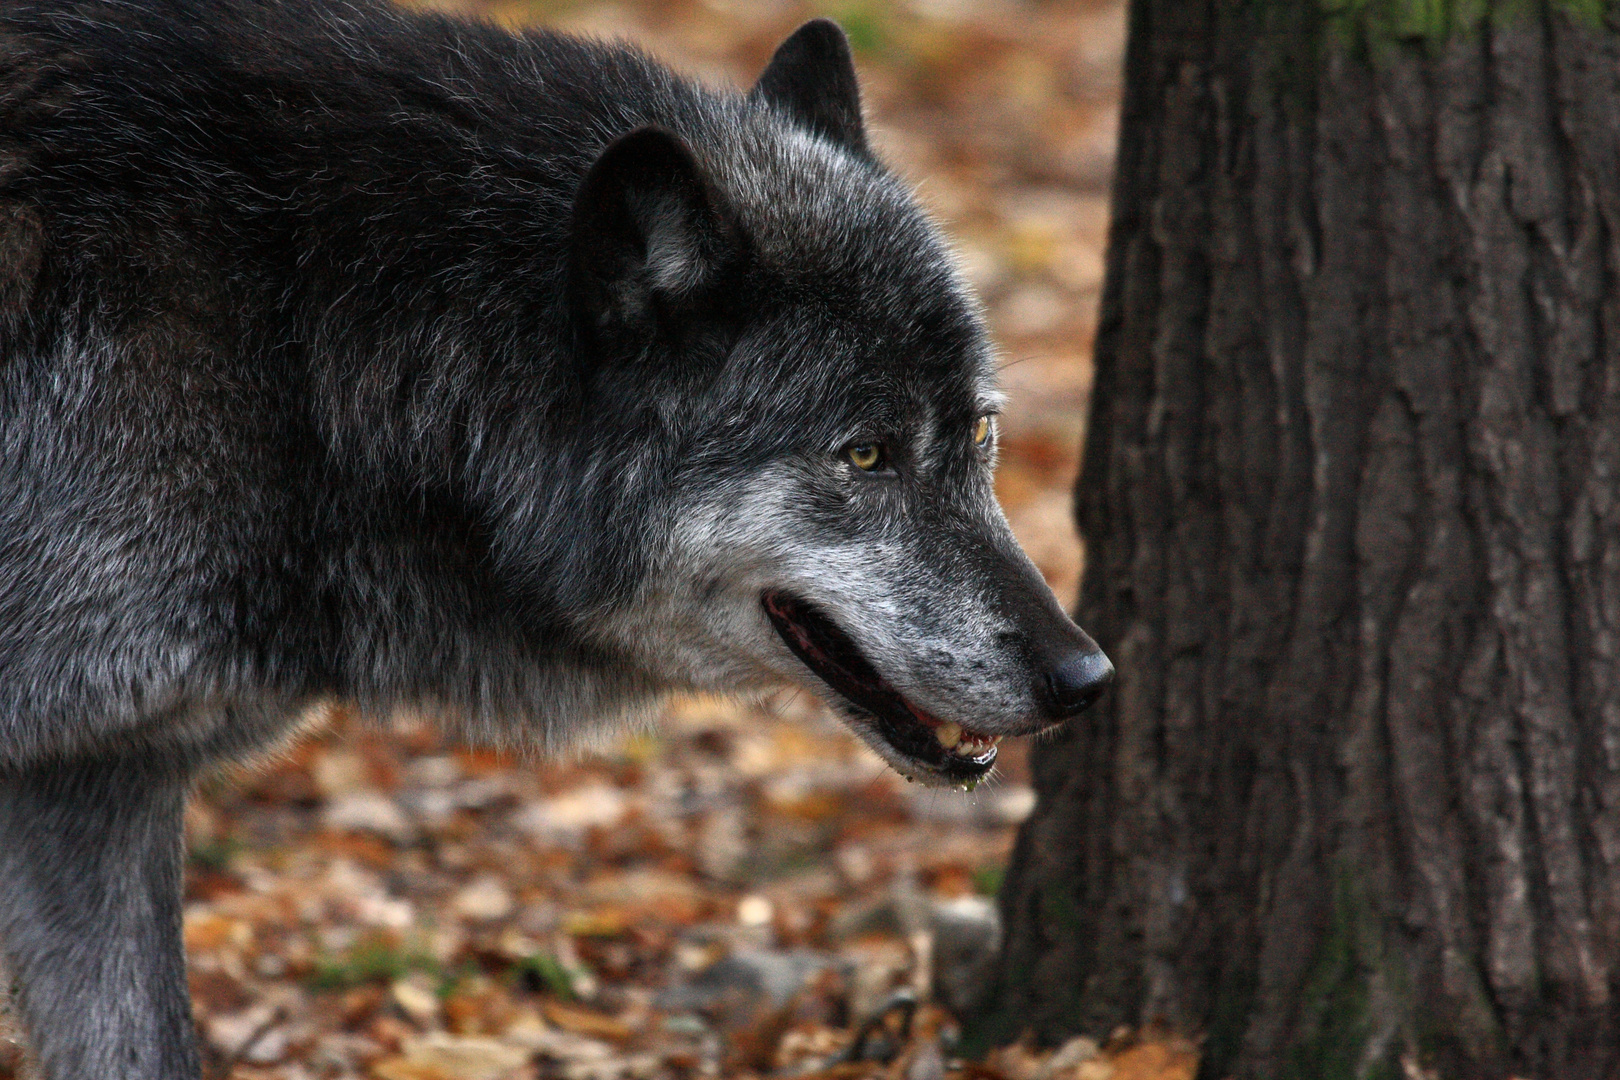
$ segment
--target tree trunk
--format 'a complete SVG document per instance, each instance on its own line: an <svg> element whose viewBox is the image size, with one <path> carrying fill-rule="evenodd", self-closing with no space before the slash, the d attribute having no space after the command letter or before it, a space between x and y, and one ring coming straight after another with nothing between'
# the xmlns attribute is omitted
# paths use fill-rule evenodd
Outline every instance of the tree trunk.
<svg viewBox="0 0 1620 1080"><path fill-rule="evenodd" d="M1409 0L1324 5L1304 0L1134 0L1093 417L1076 499L1089 554L1079 615L1120 669L1112 694L1036 757L1039 806L1022 833L1002 898L1009 931L998 990L978 1032L1043 1039L1158 1021L1203 1037L1205 1077L1409 1076L1414 1065L1450 1077L1620 1077L1620 397L1620 37L1599 15L1521 0L1464 26L1442 21L1471 5Z"/></svg>

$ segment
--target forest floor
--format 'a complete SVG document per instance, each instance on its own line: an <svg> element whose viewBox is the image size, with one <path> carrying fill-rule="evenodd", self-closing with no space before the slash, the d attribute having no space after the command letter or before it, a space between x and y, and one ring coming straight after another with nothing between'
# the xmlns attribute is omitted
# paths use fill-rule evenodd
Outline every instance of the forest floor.
<svg viewBox="0 0 1620 1080"><path fill-rule="evenodd" d="M656 729L611 740L573 760L538 762L451 747L408 719L381 733L340 716L273 766L209 785L191 811L185 934L210 1077L261 1080L368 1077L378 1080L638 1080L662 1077L883 1077L895 1080L1191 1080L1195 1048L1123 1031L1045 1051L1017 1045L970 1064L956 1060L952 1011L994 943L994 895L1018 825L1033 807L1025 746L1007 744L997 778L971 794L908 786L806 696L750 705L704 698L675 701ZM538 24L632 40L701 79L748 85L784 35L813 14L837 16L855 41L874 143L946 224L1004 351L1007 390L998 491L1016 532L1066 604L1073 602L1081 557L1069 510L1089 387L1125 29L1120 0L948 0L820 5L781 0L572 3L466 0L452 6L515 26ZM0 1044L0 1079L17 1073L18 1050Z"/></svg>

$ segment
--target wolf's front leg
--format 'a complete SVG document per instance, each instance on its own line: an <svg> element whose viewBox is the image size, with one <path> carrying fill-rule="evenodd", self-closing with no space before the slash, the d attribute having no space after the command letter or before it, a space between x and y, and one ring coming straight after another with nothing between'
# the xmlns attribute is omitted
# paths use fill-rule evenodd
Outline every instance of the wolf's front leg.
<svg viewBox="0 0 1620 1080"><path fill-rule="evenodd" d="M181 940L182 815L191 777L168 765L134 757L54 761L19 772L0 772L0 950L19 991L18 1006L29 1041L46 1080L195 1080L199 1071Z"/></svg>

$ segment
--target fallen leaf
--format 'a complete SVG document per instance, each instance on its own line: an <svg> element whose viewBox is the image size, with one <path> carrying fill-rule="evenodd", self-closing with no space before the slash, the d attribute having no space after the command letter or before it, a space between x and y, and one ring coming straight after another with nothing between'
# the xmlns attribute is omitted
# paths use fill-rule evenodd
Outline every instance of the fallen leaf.
<svg viewBox="0 0 1620 1080"><path fill-rule="evenodd" d="M405 1041L400 1055L377 1062L371 1068L372 1075L379 1080L504 1080L528 1063L528 1050L488 1038L455 1036L442 1033L432 1033Z"/></svg>
<svg viewBox="0 0 1620 1080"><path fill-rule="evenodd" d="M1166 1037L1137 1043L1118 1052L1107 1055L1107 1061L1112 1067L1108 1080L1192 1080L1196 1074L1199 1058L1196 1048L1188 1040ZM1089 1075L1084 1080L1093 1080Z"/></svg>
<svg viewBox="0 0 1620 1080"><path fill-rule="evenodd" d="M572 1033L618 1042L626 1041L634 1034L629 1027L617 1019L586 1009L549 1000L541 1006L546 1019L556 1026Z"/></svg>

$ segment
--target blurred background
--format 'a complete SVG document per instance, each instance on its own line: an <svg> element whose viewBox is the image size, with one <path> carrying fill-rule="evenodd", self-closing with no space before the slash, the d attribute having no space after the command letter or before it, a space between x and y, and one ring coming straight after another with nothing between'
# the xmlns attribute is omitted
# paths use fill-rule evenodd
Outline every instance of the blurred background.
<svg viewBox="0 0 1620 1080"><path fill-rule="evenodd" d="M655 730L615 737L573 760L537 762L451 747L405 720L383 733L334 715L328 731L263 769L211 785L191 811L186 937L210 1076L250 1080L373 1077L383 1080L492 1080L774 1076L1051 1078L1189 1075L1188 1059L1130 1060L1078 1044L1053 1057L1011 1049L967 1067L952 1058L955 1017L996 944L994 897L1018 824L1033 806L1025 745L1004 744L998 777L969 794L909 786L801 694L753 706L703 698L675 701ZM440 0L430 6L518 27L540 26L631 41L705 82L749 86L782 38L810 16L834 16L855 45L872 142L947 227L1003 350L1006 407L997 489L1014 529L1067 607L1074 599L1081 556L1069 509L1090 384L1090 356L1102 270L1126 17L1120 0L925 0L837 5L768 0L576 3L523 0ZM18 1051L0 1041L0 1078L17 1073Z"/></svg>

